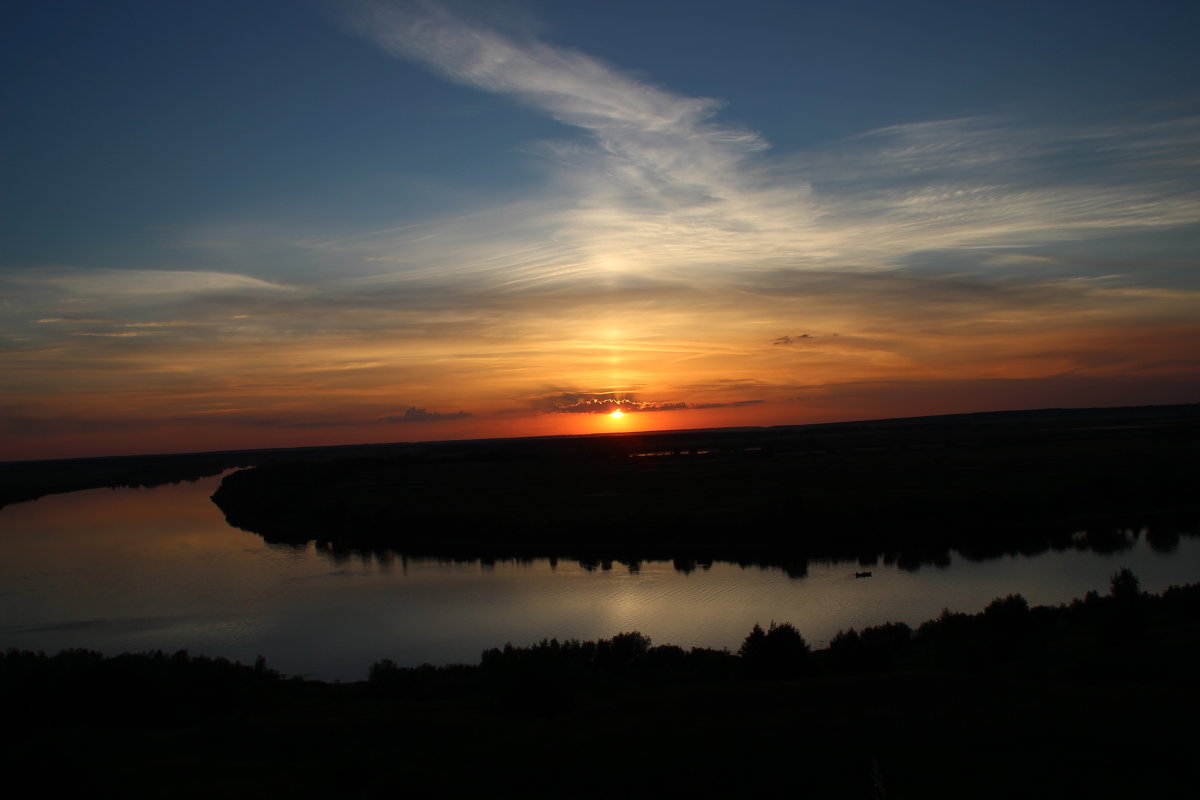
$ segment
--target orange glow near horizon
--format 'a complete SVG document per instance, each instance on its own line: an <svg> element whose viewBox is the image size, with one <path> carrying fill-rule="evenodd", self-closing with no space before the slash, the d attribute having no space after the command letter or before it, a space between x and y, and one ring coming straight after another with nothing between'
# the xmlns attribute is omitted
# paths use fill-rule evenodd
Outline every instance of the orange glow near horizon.
<svg viewBox="0 0 1200 800"><path fill-rule="evenodd" d="M470 343L470 358L453 356L468 345L453 336L421 339L412 349L342 335L333 346L323 331L296 331L288 338L249 347L232 328L219 337L203 328L189 338L170 333L134 340L73 336L69 322L40 325L44 347L13 350L6 357L10 384L0 460L11 460L415 441L604 434L679 429L783 425L1028 408L1194 403L1199 385L1189 369L1198 337L1195 322L1180 320L1191 297L1125 293L1113 300L1073 296L1083 310L1058 313L1027 311L1017 318L960 319L957 337L928 329L927 320L907 318L916 300L893 311L887 330L840 310L806 305L811 334L773 341L762 330L785 331L798 304L766 297L755 300L753 326L741 307L706 306L703 338L686 304L648 316L582 305L578 321L557 307L542 313L535 327L520 330L498 322L491 340ZM603 315L622 321L621 369L615 369L583 329ZM1101 299L1111 304L1110 327L1100 326ZM65 355L49 359L52 344Z"/></svg>
<svg viewBox="0 0 1200 800"><path fill-rule="evenodd" d="M607 12L561 12L543 27L522 15L519 34L482 13L398 1L344 4L347 27L310 14L272 48L316 41L324 80L314 87L304 69L246 89L264 102L206 103L227 91L223 70L192 69L195 45L161 54L196 104L147 103L139 92L124 92L97 129L81 111L67 159L57 114L26 114L12 207L20 212L0 264L0 461L541 436L624 436L664 430L762 427L1023 409L1200 403L1200 288L1193 268L1200 229L1200 127L1192 110L1139 69L1121 95L1086 112L1088 91L1054 89L1073 99L1059 109L1038 80L959 102L957 90L919 109L906 107L868 78L861 105L826 98L827 135L817 135L760 98L762 81L676 64L661 74L647 61L609 62L629 49L588 34L592 55L570 29ZM47 79L37 59L47 46L93 71L104 85L121 85L138 54L88 44L110 34L63 27L47 12L46 20L4 79L48 108L85 109L74 82ZM403 93L410 113L437 125L404 125L405 116L380 116L378 134L363 138L352 125L315 130L254 109L301 88L314 107L362 116ZM797 54L768 36L753 47L761 74L791 74ZM208 34L241 48L243 32L218 14L199 17ZM1194 51L1150 37L1137 44L1160 66ZM120 198L120 225L107 202L45 203L55 186L76 186L80 198ZM180 160L167 179L155 158L129 159L149 145ZM129 122L130 137L109 135L109 119ZM472 96L472 113L450 112Z"/></svg>

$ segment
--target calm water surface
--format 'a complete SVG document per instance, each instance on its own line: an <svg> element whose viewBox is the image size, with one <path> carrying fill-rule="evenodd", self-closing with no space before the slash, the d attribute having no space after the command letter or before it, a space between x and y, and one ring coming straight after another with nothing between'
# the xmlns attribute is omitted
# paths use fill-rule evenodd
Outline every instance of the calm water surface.
<svg viewBox="0 0 1200 800"><path fill-rule="evenodd" d="M872 579L855 579L856 563L810 562L806 577L792 579L779 569L718 564L684 573L665 561L587 569L572 560L447 564L434 559L336 559L315 550L265 544L259 536L229 527L209 498L219 482L217 477L151 489L99 489L49 497L0 509L0 647L47 650L81 646L110 653L163 649L224 656L247 662L262 653L277 670L325 679L359 680L372 662L387 656L401 664L477 662L482 649L507 643L528 644L549 637L591 639L637 629L659 644L736 648L755 622L791 621L818 647L841 629L899 620L915 625L947 608L974 613L998 596L1020 591L1032 604L1059 604L1092 590L1107 591L1109 575L1124 565L1134 570L1148 591L1200 580L1200 540L1185 536L1173 553L1155 552L1138 536L1127 551L1106 555L1076 551L972 562L955 555L948 566L907 571L881 563L872 567Z"/></svg>

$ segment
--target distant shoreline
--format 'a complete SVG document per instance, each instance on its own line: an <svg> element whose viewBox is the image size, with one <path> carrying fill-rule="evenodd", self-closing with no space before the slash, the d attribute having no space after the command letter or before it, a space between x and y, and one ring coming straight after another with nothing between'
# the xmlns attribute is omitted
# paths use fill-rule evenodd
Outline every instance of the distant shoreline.
<svg viewBox="0 0 1200 800"><path fill-rule="evenodd" d="M51 494L94 488L159 485L210 476L232 468L249 467L270 463L409 454L452 454L509 447L552 448L557 444L575 442L667 442L711 435L767 439L822 432L1004 424L1061 426L1065 422L1111 425L1188 423L1193 426L1200 420L1200 404L1023 410L877 419L787 426L729 428L464 440L405 442L110 456L0 462L0 507Z"/></svg>
<svg viewBox="0 0 1200 800"><path fill-rule="evenodd" d="M705 431L656 435L492 442L364 457L273 463L227 475L213 497L230 524L260 534L269 542L435 555L678 558L781 561L790 558L872 558L884 553L915 562L936 562L953 549L979 557L1078 546L1080 530L1092 549L1103 549L1112 530L1146 527L1163 541L1200 530L1200 463L1200 405L1172 408L978 415L751 432Z"/></svg>

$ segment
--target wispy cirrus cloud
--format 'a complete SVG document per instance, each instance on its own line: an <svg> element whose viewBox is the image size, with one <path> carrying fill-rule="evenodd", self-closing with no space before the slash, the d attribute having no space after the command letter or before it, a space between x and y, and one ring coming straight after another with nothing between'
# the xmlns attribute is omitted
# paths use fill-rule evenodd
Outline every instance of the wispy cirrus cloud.
<svg viewBox="0 0 1200 800"><path fill-rule="evenodd" d="M1027 123L1005 117L978 117L896 126L864 134L797 157L793 166L811 179L820 197L825 216L820 231L829 241L860 242L849 250L866 264L900 266L911 253L952 249L969 252L1033 247L1050 243L1108 237L1117 232L1150 231L1191 225L1200 220L1200 181L1196 181L1196 146L1200 141L1200 116L1157 121L1129 120L1123 126L1101 121L1070 126ZM969 257L966 265L983 266Z"/></svg>
<svg viewBox="0 0 1200 800"><path fill-rule="evenodd" d="M1196 154L1200 149L1200 118L1052 126L993 116L891 126L802 153L772 154L760 135L720 120L718 100L679 95L631 76L593 56L543 41L531 33L503 32L442 3L365 1L351 4L353 27L389 52L424 65L453 81L512 98L584 135L531 147L553 167L543 193L463 216L418 221L379 231L256 231L239 237L218 229L179 232L181 248L202 239L241 253L254 242L274 242L275 261L286 262L287 282L245 275L139 271L98 277L98 291L117 294L123 285L146 297L175 281L206 281L278 322L291 310L312 306L340 331L370 324L373 310L418 308L427 314L543 304L552 299L566 309L625 294L639 280L666 305L696 303L698 292L736 291L755 302L793 289L806 297L853 292L854 274L890 272L904 275L933 261L983 286L992 274L1098 271L1100 267L1066 266L1035 250L1060 242L1185 226L1200 220ZM894 284L896 301L923 304L919 286ZM257 244L246 261L266 277L270 259ZM258 295L256 282L293 289L293 297ZM1154 266L1142 263L1138 280L1153 281ZM788 277L800 271L824 273L818 281Z"/></svg>
<svg viewBox="0 0 1200 800"><path fill-rule="evenodd" d="M679 95L633 78L597 58L526 35L518 37L482 25L444 5L421 2L361 2L352 24L364 35L393 54L419 62L457 82L510 97L588 135L588 139L538 143L530 148L558 167L557 197L543 209L575 258L573 273L674 265L681 256L692 260L719 241L731 248L735 240L768 225L795 225L795 218L769 220L762 214L767 200L789 217L808 194L805 185L788 182L767 189L749 161L768 146L757 133L714 119L722 104L715 99Z"/></svg>
<svg viewBox="0 0 1200 800"><path fill-rule="evenodd" d="M806 153L771 155L759 134L718 120L719 101L683 96L638 80L594 57L523 34L503 33L441 3L368 1L356 5L354 24L361 33L395 55L422 63L453 81L512 98L586 134L584 138L539 144L533 149L558 167L542 214L537 214L540 244L525 249L511 241L495 250L496 280L529 289L632 272L670 280L734 281L745 268L835 269L853 271L907 268L919 253L953 251L964 255L964 267L979 268L977 253L1110 236L1114 231L1160 230L1200 221L1200 181L1195 180L1200 118L1112 121L1054 127L995 115L899 125L855 136ZM524 204L517 216L529 222L531 207ZM472 236L491 227L485 218ZM495 229L512 227L497 217Z"/></svg>
<svg viewBox="0 0 1200 800"><path fill-rule="evenodd" d="M125 302L136 302L144 298L164 298L224 292L271 291L287 291L287 286L242 274L226 272L153 269L75 269L65 267L43 267L8 272L4 278L5 283L26 287L33 291L70 294L78 298L117 298Z"/></svg>
<svg viewBox="0 0 1200 800"><path fill-rule="evenodd" d="M1048 376L1195 371L1198 276L1193 255L1200 201L1200 117L1135 116L1056 123L998 114L893 125L799 151L779 153L755 132L727 121L719 100L678 94L528 31L498 28L442 3L352 2L352 24L367 39L456 83L511 99L563 125L560 140L519 144L543 169L546 181L518 199L374 229L333 222L197 221L154 234L175 241L162 262L189 269L10 267L0 283L0 390L32 414L90 414L88 402L134 416L202 415L288 426L376 425L457 418L432 409L472 408L476 423L519 403L526 415L691 410L798 401L803 386L879 385L873 403L904 382L1040 380ZM398 412L392 402L398 390L425 405ZM550 390L546 387L637 387L636 392Z"/></svg>

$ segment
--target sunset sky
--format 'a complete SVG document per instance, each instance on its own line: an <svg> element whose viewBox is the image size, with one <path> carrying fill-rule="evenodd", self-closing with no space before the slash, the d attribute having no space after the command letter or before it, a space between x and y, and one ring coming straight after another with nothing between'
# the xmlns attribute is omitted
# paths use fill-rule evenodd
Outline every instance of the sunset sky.
<svg viewBox="0 0 1200 800"><path fill-rule="evenodd" d="M3 164L0 186L0 459L812 422L1005 409L1200 402L1200 2L1116 2L812 2L772 0L495 0L477 3L280 0L15 0L0 27Z"/></svg>

